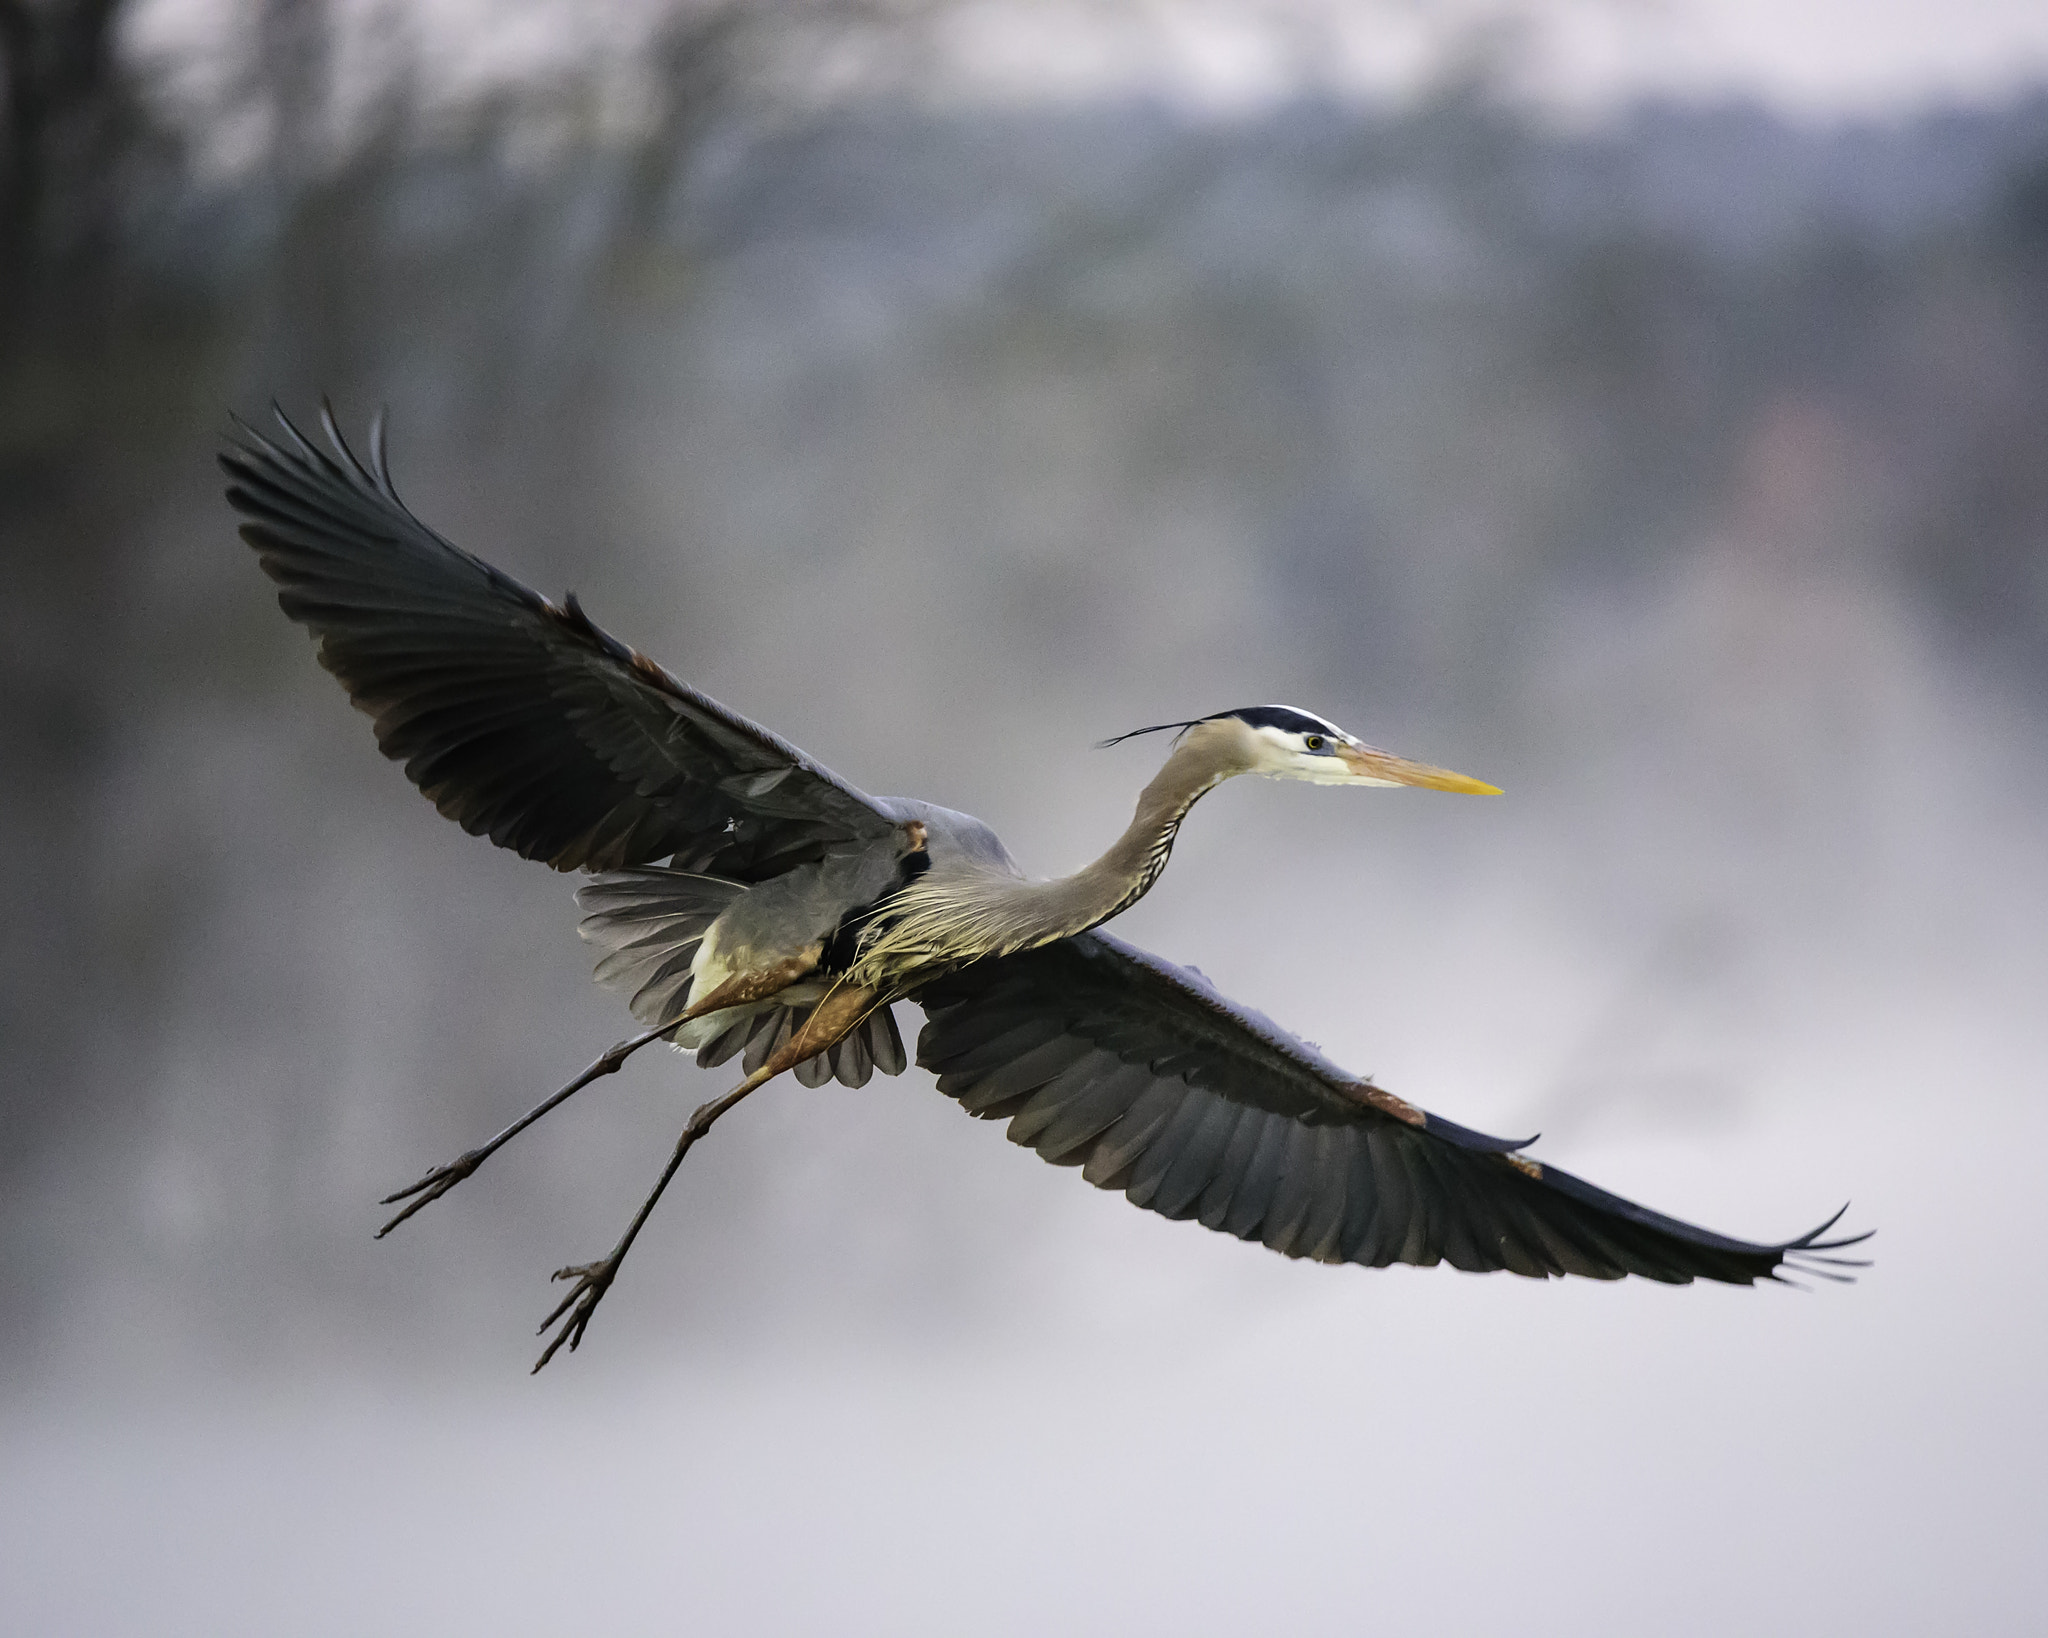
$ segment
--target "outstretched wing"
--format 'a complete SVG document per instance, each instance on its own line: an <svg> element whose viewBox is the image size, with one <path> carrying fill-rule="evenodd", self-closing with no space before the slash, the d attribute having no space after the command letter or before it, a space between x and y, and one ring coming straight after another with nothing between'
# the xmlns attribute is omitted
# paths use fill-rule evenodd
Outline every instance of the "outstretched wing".
<svg viewBox="0 0 2048 1638"><path fill-rule="evenodd" d="M970 1113L1010 1121L1009 1137L1149 1210L1264 1243L1290 1256L1382 1266L1397 1262L1532 1275L1752 1283L1788 1268L1835 1279L1828 1253L1866 1237L1824 1239L1834 1220L1791 1242L1758 1245L1718 1235L1641 1207L1516 1152L1522 1145L1456 1127L1350 1075L1258 1014L1230 1003L1200 977L1096 931L964 968L925 987L918 1059Z"/></svg>
<svg viewBox="0 0 2048 1638"><path fill-rule="evenodd" d="M407 511L390 480L379 426L372 426L370 463L357 459L323 410L331 452L317 448L280 413L286 441L277 444L244 427L222 463L232 481L228 494L287 614L315 634L322 662L373 719L379 744L448 818L502 846L560 869L608 870L659 860L743 882L757 882L843 846L885 837L893 826L873 801L785 741L686 685L594 625L571 597L559 606L442 538Z"/></svg>

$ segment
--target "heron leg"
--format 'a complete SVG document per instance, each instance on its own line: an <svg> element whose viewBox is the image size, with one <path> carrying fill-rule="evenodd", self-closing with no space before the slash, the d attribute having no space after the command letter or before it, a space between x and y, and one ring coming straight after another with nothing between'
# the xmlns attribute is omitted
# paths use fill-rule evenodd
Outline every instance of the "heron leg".
<svg viewBox="0 0 2048 1638"><path fill-rule="evenodd" d="M410 1202L377 1232L380 1239L424 1206L467 1178L498 1148L594 1080L617 1071L628 1057L645 1045L706 1014L775 995L809 973L816 964L823 946L813 946L768 969L738 974L661 1026L615 1044L597 1059L580 1076L481 1145L445 1165L432 1170L415 1183L381 1199L380 1204Z"/></svg>
<svg viewBox="0 0 2048 1638"><path fill-rule="evenodd" d="M536 1374L566 1342L574 1352L599 1302L610 1287L627 1252L692 1146L724 1113L781 1070L765 1064L731 1092L698 1108L682 1131L668 1164L617 1244L606 1258L594 1263L558 1269L551 1279L576 1281L573 1287L537 1329L543 1334L558 1321L564 1322L531 1370Z"/></svg>
<svg viewBox="0 0 2048 1638"><path fill-rule="evenodd" d="M686 1125L664 1170L612 1252L598 1262L561 1268L551 1278L575 1282L568 1293L540 1325L538 1335L560 1322L560 1326L531 1370L540 1371L566 1342L572 1353L578 1347L592 1315L614 1281L627 1252L690 1149L722 1115L770 1079L830 1046L866 1017L878 998L873 991L849 986L833 992L780 1049L729 1093L697 1108Z"/></svg>
<svg viewBox="0 0 2048 1638"><path fill-rule="evenodd" d="M431 1171L415 1183L384 1198L380 1204L410 1202L379 1230L376 1237L382 1238L429 1202L440 1197L474 1172L496 1150L589 1083L617 1071L634 1052L673 1031L684 1019L678 1019L613 1045L574 1080L497 1133L484 1144Z"/></svg>

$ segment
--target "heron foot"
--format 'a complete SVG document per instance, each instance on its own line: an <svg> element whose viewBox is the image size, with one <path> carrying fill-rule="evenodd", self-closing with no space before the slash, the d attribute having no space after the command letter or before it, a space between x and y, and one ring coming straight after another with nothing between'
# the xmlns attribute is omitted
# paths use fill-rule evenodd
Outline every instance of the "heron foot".
<svg viewBox="0 0 2048 1638"><path fill-rule="evenodd" d="M378 1231L376 1237L382 1238L427 1204L441 1196L475 1172L492 1151L489 1147L470 1150L448 1164L433 1169L415 1183L383 1198L381 1204L409 1203Z"/></svg>
<svg viewBox="0 0 2048 1638"><path fill-rule="evenodd" d="M570 1266L557 1270L551 1278L556 1281L575 1280L575 1285L537 1329L536 1335L544 1333L558 1321L563 1322L531 1370L537 1374L566 1342L571 1352L575 1351L596 1308L615 1278L621 1259L616 1251L612 1256L592 1264Z"/></svg>

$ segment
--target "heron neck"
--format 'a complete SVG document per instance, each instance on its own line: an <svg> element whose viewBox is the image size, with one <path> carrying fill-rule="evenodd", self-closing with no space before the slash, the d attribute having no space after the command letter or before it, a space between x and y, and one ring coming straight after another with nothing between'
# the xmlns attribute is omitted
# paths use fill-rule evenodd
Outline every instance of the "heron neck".
<svg viewBox="0 0 2048 1638"><path fill-rule="evenodd" d="M1071 913L1088 917L1073 929L1093 925L1125 910L1148 891L1165 867L1180 825L1197 800L1241 768L1219 761L1184 742L1141 793L1130 825L1105 854L1081 871L1049 886L1068 890Z"/></svg>
<svg viewBox="0 0 2048 1638"><path fill-rule="evenodd" d="M863 944L852 979L882 990L914 980L917 974L1033 947L1089 929L1126 909L1147 891L1164 867L1180 823L1199 797L1232 774L1248 771L1249 764L1214 735L1189 736L1141 793L1131 824L1105 854L1076 874L1046 882L1028 882L1009 872L982 868L933 868L894 900L893 912Z"/></svg>

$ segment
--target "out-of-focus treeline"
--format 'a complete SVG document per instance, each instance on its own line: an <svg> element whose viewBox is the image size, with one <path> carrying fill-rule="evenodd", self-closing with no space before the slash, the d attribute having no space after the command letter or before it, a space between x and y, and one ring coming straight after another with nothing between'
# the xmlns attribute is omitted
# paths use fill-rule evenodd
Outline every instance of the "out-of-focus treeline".
<svg viewBox="0 0 2048 1638"><path fill-rule="evenodd" d="M621 127L575 82L450 111L403 71L338 119L325 9L267 0L222 119L264 133L250 158L207 162L123 44L121 0L0 0L0 837L9 860L0 961L0 1306L16 1343L115 1246L172 1302L201 1264L303 1283L280 1232L336 1281L329 1243L376 1170L304 1065L326 1062L423 1164L542 1084L534 1052L590 1055L512 1014L554 1005L574 976L517 967L525 923L484 910L448 941L483 953L390 1045L391 971L440 970L393 947L388 907L347 898L369 871L417 891L454 853L347 852L411 798L391 769L386 807L352 808L363 725L321 696L333 732L308 750L295 711L325 687L234 545L211 457L230 410L394 407L399 472L450 534L543 580L667 602L612 623L695 676L750 600L820 613L776 627L790 654L847 659L792 680L790 700L854 669L877 680L820 706L829 749L977 720L1037 752L1124 726L1123 701L1211 709L1186 643L1249 630L1326 709L1357 698L1465 724L1465 743L1503 747L1529 726L1521 646L1533 609L1662 573L1741 507L1769 511L1760 539L1903 589L1986 686L2025 701L2048 683L2048 103L1858 127L1797 127L1759 108L1641 109L1589 134L1559 134L1468 79L1391 110L1312 100L1218 122L1149 103L977 112L878 99L776 100L788 72L765 7L687 8L653 38L642 107ZM862 648L859 598L930 600L929 619ZM292 894L262 890L323 844L348 864ZM512 1236L505 1261L551 1267L561 1236ZM412 1293L446 1282L480 1242L454 1239ZM882 789L916 784L905 768L846 770ZM1025 678L1066 735L1026 719ZM485 1006L508 1009L496 1044L474 1039ZM610 1027L596 998L575 1016L590 1041ZM324 813L326 843L276 834ZM512 865L477 864L474 887L510 882Z"/></svg>
<svg viewBox="0 0 2048 1638"><path fill-rule="evenodd" d="M0 1309L63 1279L63 1238L95 1213L73 1196L78 1164L131 1141L150 1100L128 1052L160 1033L200 903L217 890L201 861L162 854L114 887L106 874L111 784L181 699L264 690L271 682L221 606L219 531L207 529L212 453L232 411L254 416L273 395L305 411L315 396L424 403L453 446L501 450L528 503L544 506L579 460L592 424L577 409L603 397L610 293L671 224L672 191L717 115L739 111L787 8L731 3L681 6L647 37L633 147L600 146L602 88L568 62L554 84L457 105L425 86L398 44L366 98L339 105L339 15L322 0L261 0L245 9L234 62L203 107L178 107L164 84L179 65L132 50L129 0L0 0L0 534L10 586L0 624L0 830L23 867L11 874L0 964L0 1172L6 1240L42 1259L0 1276ZM218 163L221 130L260 132L252 151ZM812 25L861 16L856 4L810 8ZM164 538L174 517L199 524L177 547Z"/></svg>

